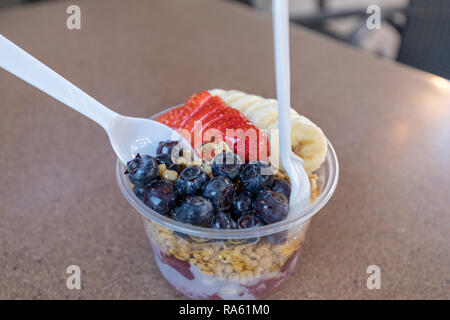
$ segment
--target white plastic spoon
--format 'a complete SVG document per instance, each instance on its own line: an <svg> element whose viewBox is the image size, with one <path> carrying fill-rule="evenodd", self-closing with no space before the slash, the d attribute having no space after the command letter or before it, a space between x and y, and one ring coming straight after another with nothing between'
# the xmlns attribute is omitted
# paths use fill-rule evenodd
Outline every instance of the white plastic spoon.
<svg viewBox="0 0 450 320"><path fill-rule="evenodd" d="M289 19L288 0L272 0L272 7L274 38L274 45L276 76L276 85L278 105L279 136L280 142L280 156L282 164L290 178L291 184L290 209L289 214L295 214L299 212L310 204L311 189L308 176L302 165L303 160L292 152L291 145L290 97L290 66L289 43Z"/></svg>
<svg viewBox="0 0 450 320"><path fill-rule="evenodd" d="M112 146L119 159L124 163L130 160L138 153L155 155L159 141L174 140L179 140L184 150L192 150L190 144L176 131L158 122L147 119L123 116L109 109L55 72L4 37L0 34L0 66L11 73L96 122L104 128L108 135Z"/></svg>

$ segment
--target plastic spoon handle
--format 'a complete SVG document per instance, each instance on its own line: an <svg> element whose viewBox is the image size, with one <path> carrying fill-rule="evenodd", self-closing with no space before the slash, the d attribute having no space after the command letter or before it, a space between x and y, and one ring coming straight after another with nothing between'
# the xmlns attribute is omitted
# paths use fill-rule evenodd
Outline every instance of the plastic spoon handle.
<svg viewBox="0 0 450 320"><path fill-rule="evenodd" d="M6 70L32 85L56 99L98 123L107 131L117 113L107 108L100 103L39 61L7 39L2 35L0 35L0 66Z"/></svg>
<svg viewBox="0 0 450 320"><path fill-rule="evenodd" d="M275 56L276 78L276 85L278 105L280 152L282 162L286 169L286 165L283 160L289 163L288 159L291 153L291 133L290 110L290 66L289 43L289 21L288 0L273 0L273 17L274 21L273 25L274 31Z"/></svg>

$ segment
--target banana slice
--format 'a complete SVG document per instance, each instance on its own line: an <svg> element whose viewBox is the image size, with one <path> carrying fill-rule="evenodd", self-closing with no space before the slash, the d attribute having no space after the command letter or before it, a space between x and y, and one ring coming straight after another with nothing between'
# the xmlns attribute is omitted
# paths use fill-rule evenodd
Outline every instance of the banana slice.
<svg viewBox="0 0 450 320"><path fill-rule="evenodd" d="M244 95L233 101L232 100L228 103L232 103L235 107L234 108L239 110L240 112L244 112L245 110L251 106L256 103L264 100L263 98L255 95Z"/></svg>
<svg viewBox="0 0 450 320"><path fill-rule="evenodd" d="M225 99L231 103L244 96L245 96L245 93L240 91L235 90L231 90L229 91L225 91L222 99ZM218 95L221 96L222 98L222 95Z"/></svg>
<svg viewBox="0 0 450 320"><path fill-rule="evenodd" d="M282 168L279 156L278 112L277 109L277 101L273 99L266 99L260 96L252 95L236 90L213 89L208 91L213 95L221 97L225 103L241 112L259 129L267 129L271 146L271 154L270 159L275 168ZM303 166L308 173L313 172L319 168L325 160L327 149L327 144L325 136L320 128L307 118L299 114L293 109L290 110L291 120L291 139L292 149L294 153L303 158Z"/></svg>

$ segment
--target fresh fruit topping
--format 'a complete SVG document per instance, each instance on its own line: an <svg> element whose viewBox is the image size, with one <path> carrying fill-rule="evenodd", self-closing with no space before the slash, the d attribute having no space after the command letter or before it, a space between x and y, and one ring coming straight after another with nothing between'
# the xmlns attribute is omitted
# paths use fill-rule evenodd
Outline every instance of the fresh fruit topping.
<svg viewBox="0 0 450 320"><path fill-rule="evenodd" d="M172 183L162 180L158 180L151 183L147 188L144 199L144 203L152 209L159 213L163 215L168 216L172 210L176 207L177 201L174 187Z"/></svg>
<svg viewBox="0 0 450 320"><path fill-rule="evenodd" d="M201 168L197 166L190 166L182 170L179 177L176 182L178 190L176 191L187 196L194 196L200 194L201 191L204 184L209 181L209 177L207 173Z"/></svg>
<svg viewBox="0 0 450 320"><path fill-rule="evenodd" d="M256 216L252 215L242 215L237 221L237 227L240 229L244 229L251 228L259 226L262 226L262 223Z"/></svg>
<svg viewBox="0 0 450 320"><path fill-rule="evenodd" d="M158 164L164 164L168 170L173 170L177 172L178 174L180 171L180 167L179 165L174 163L170 155L168 154L162 153L164 154L158 154L156 157Z"/></svg>
<svg viewBox="0 0 450 320"><path fill-rule="evenodd" d="M144 197L146 189L145 187L139 187L135 185L134 187L133 185L133 191L136 196L142 201L144 200Z"/></svg>
<svg viewBox="0 0 450 320"><path fill-rule="evenodd" d="M182 121L190 116L190 115L196 107L201 105L212 96L206 91L200 92L202 93L192 95L184 105L180 107L176 108L161 116L156 120L166 125L175 129L181 128L180 125Z"/></svg>
<svg viewBox="0 0 450 320"><path fill-rule="evenodd" d="M215 215L214 220L212 226L212 228L219 229L235 229L236 227L236 223L231 217L229 213L221 212L217 212Z"/></svg>
<svg viewBox="0 0 450 320"><path fill-rule="evenodd" d="M281 193L268 190L264 190L259 192L256 197L254 201L254 207L257 215L262 219L265 224L271 224L283 220L287 217L288 213L288 201L286 197Z"/></svg>
<svg viewBox="0 0 450 320"><path fill-rule="evenodd" d="M211 201L216 211L225 211L231 208L233 204L235 197L235 190L233 184L229 178L221 176L218 176L206 183L203 189L203 197Z"/></svg>
<svg viewBox="0 0 450 320"><path fill-rule="evenodd" d="M134 173L142 166L143 162L143 161L139 153L135 156L135 158L131 160L127 163L127 168L125 172L125 174L132 174Z"/></svg>
<svg viewBox="0 0 450 320"><path fill-rule="evenodd" d="M288 200L290 199L291 189L291 188L288 182L284 180L278 179L274 179L271 189L273 191L278 192L284 195Z"/></svg>
<svg viewBox="0 0 450 320"><path fill-rule="evenodd" d="M125 172L128 176L129 180L136 186L140 187L144 187L150 183L157 178L159 173L157 160L153 157L148 155L141 155L137 154L135 158L127 163L127 171Z"/></svg>
<svg viewBox="0 0 450 320"><path fill-rule="evenodd" d="M232 218L230 213L227 214L230 222L230 228L233 229L237 229L237 224L236 220Z"/></svg>
<svg viewBox="0 0 450 320"><path fill-rule="evenodd" d="M270 187L272 184L274 179L274 175L272 170L269 164L261 161L251 162L244 166L244 167L240 174L240 178L246 190L247 190L256 194L257 192L261 190L265 187Z"/></svg>
<svg viewBox="0 0 450 320"><path fill-rule="evenodd" d="M222 141L226 142L235 153L239 154L242 159L251 160L267 160L269 153L268 141L263 132L256 127L237 110L229 106L219 97L211 95L205 91L191 96L185 105L172 110L158 118L157 121L161 122L175 129L186 129L191 135L191 141L193 148L198 149L204 143L211 142L211 139L217 140L217 135L221 135ZM196 136L200 136L200 141L196 142ZM197 125L197 122L201 122L201 126ZM214 141L218 143L221 141Z"/></svg>
<svg viewBox="0 0 450 320"><path fill-rule="evenodd" d="M183 189L175 182L174 186L174 190L178 200L179 205L180 204L185 200L186 196Z"/></svg>
<svg viewBox="0 0 450 320"><path fill-rule="evenodd" d="M208 200L200 196L196 196L194 197L188 197L185 202L183 202L181 206L176 208L173 212L173 218L178 221L198 226L209 227L213 221L214 217L214 212L212 203Z"/></svg>
<svg viewBox="0 0 450 320"><path fill-rule="evenodd" d="M294 109L290 108L291 135L292 151L303 159L303 166L308 173L313 172L320 167L325 160L327 149L327 140L324 134L320 128L304 116L298 114ZM212 89L210 93L221 98L230 106L238 110L259 129L273 129L278 128L277 105L277 101L273 99L264 99L263 97L247 94L243 92L235 90L230 91L219 89ZM278 165L282 165L279 153L279 135L272 131L270 140L273 153L270 156L271 163L278 169Z"/></svg>
<svg viewBox="0 0 450 320"><path fill-rule="evenodd" d="M238 155L228 152L217 155L214 159L211 167L213 176L223 176L228 177L231 181L235 182L238 178L242 168L242 162Z"/></svg>
<svg viewBox="0 0 450 320"><path fill-rule="evenodd" d="M177 221L198 226L220 229L244 229L260 226L277 222L286 218L288 211L288 198L290 191L290 183L275 178L270 164L262 161L249 162L244 166L239 156L228 150L221 149L216 157L207 162L202 158L198 164L187 166L185 161L178 165L174 163L173 159L167 152L172 152L176 146L171 140L161 143L156 157L137 154L135 158L127 163L126 173L133 184L132 188L136 196L150 208L161 214L172 218ZM281 233L273 237L266 236L269 242L279 242L284 240L278 238L285 234ZM250 238L241 243L247 243L256 241L260 238ZM207 239L204 241L214 241L214 239Z"/></svg>
<svg viewBox="0 0 450 320"><path fill-rule="evenodd" d="M171 157L176 155L177 156L182 156L182 150L181 146L177 145L180 143L177 141L172 141L168 140L170 141L165 141L159 142L156 152L157 155L166 154L170 156ZM171 153L174 152L174 154Z"/></svg>
<svg viewBox="0 0 450 320"><path fill-rule="evenodd" d="M250 192L243 190L245 191L243 191L237 195L235 201L233 205L233 219L237 219L244 215L251 214L253 211L252 202L253 196Z"/></svg>

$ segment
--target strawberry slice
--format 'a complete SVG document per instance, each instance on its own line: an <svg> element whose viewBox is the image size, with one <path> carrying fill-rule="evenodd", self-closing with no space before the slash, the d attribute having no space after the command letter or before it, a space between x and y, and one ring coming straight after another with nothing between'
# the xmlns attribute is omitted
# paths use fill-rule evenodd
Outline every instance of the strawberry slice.
<svg viewBox="0 0 450 320"><path fill-rule="evenodd" d="M206 100L202 100L198 106L194 107L188 116L180 123L180 127L187 130L192 131L195 121L201 121L205 130L205 123L215 118L219 115L225 111L225 105L219 105L217 99L221 99L215 96L211 96Z"/></svg>
<svg viewBox="0 0 450 320"><path fill-rule="evenodd" d="M174 109L167 113L166 113L160 117L156 120L170 127L178 129L179 128L183 128L182 122L186 119L188 119L193 110L199 106L203 105L211 96L207 91L205 91L199 94L195 94L189 98L189 99L184 105Z"/></svg>
<svg viewBox="0 0 450 320"><path fill-rule="evenodd" d="M161 122L175 129L184 129L191 133L192 144L196 149L203 143L212 142L206 139L205 132L210 129L214 129L220 131L222 138L230 147L237 154L246 161L259 159L267 161L269 148L267 139L263 133L257 128L241 113L236 109L229 106L219 97L210 95L206 90L190 97L186 104L182 106L172 110L158 118L157 121ZM202 138L201 141L196 143L196 135ZM201 127L197 126L201 123Z"/></svg>

